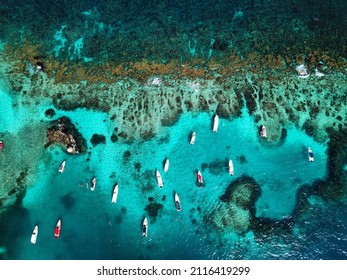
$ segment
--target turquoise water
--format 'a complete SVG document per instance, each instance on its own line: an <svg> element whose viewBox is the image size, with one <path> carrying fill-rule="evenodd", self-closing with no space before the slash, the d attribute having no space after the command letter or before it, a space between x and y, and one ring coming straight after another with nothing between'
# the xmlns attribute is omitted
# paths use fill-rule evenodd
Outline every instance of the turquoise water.
<svg viewBox="0 0 347 280"><path fill-rule="evenodd" d="M110 141L114 126L107 114L84 109L72 111L57 111L56 117L68 116L87 140L89 149L86 154L69 155L56 145L43 150L44 137L38 137L32 148L16 153L4 150L0 157L6 162L10 156L21 158L30 156L29 185L21 204L14 207L1 222L7 229L3 231L0 245L4 249L3 258L18 259L239 259L318 258L308 248L308 230L296 225L292 234L259 238L253 229L241 235L231 232L216 232L204 218L220 204L219 198L225 191L229 184L244 175L252 176L260 186L261 194L255 205L256 217L268 218L275 223L291 216L297 202L296 195L302 185L311 185L316 179L325 179L327 175L327 144L318 143L301 131L292 126L287 127L287 136L281 145L271 145L258 137L258 128L246 109L242 109L242 115L232 120L220 119L218 133L211 131L212 113L185 113L172 127L162 127L157 136L149 141L127 144ZM43 113L50 106L44 102L33 109L15 105L17 101L3 85L0 95L3 101L0 107L1 121L0 125L6 147L11 144L10 137L17 137L16 141L25 146L30 140L22 131L28 124L44 131L45 123L49 121ZM149 219L148 238L143 238L141 232L141 222L148 214L145 209L150 199L162 205L157 217ZM106 143L93 147L90 141L94 133L106 136ZM53 237L54 226L60 217L62 221L61 239L57 240ZM30 242L30 235L35 224L39 224L39 234L35 247ZM205 188L196 187L196 170L201 170L205 181ZM116 182L120 186L117 204L111 204L112 189ZM156 184L155 169L160 169L165 186L161 190ZM226 163L230 157L234 161L235 176L229 176ZM174 203L174 191L179 194L183 212L177 212ZM86 186L94 175L98 179L94 193ZM309 203L320 209L324 206L325 201L312 198ZM312 147L316 162L310 163L307 156L307 146ZM189 136L192 131L197 133L195 145L189 145ZM163 170L163 160L170 158L170 168L166 174ZM59 174L58 169L62 160L66 160L65 173ZM18 165L11 168L22 168Z"/></svg>

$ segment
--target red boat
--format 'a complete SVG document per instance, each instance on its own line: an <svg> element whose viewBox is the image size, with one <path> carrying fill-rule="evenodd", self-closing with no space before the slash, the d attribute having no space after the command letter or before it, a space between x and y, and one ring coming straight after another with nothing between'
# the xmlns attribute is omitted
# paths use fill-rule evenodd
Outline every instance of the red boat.
<svg viewBox="0 0 347 280"><path fill-rule="evenodd" d="M54 236L55 238L59 238L60 237L61 225L61 220L59 219L56 225L54 232Z"/></svg>
<svg viewBox="0 0 347 280"><path fill-rule="evenodd" d="M3 146L3 142L4 141L0 140L0 152L2 150Z"/></svg>
<svg viewBox="0 0 347 280"><path fill-rule="evenodd" d="M198 171L197 174L197 183L199 187L203 187L204 183L202 175L200 171Z"/></svg>

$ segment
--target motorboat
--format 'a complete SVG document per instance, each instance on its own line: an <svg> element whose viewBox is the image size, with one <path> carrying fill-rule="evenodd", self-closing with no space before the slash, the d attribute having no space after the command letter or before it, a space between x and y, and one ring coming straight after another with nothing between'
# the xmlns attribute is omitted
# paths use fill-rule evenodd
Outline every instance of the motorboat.
<svg viewBox="0 0 347 280"><path fill-rule="evenodd" d="M2 151L3 147L3 142L4 141L0 140L0 153Z"/></svg>
<svg viewBox="0 0 347 280"><path fill-rule="evenodd" d="M163 187L163 181L160 173L159 170L156 170L156 177L158 186L161 188Z"/></svg>
<svg viewBox="0 0 347 280"><path fill-rule="evenodd" d="M38 225L36 225L33 230L31 237L31 242L32 244L36 244L36 242L38 234Z"/></svg>
<svg viewBox="0 0 347 280"><path fill-rule="evenodd" d="M56 225L54 232L54 236L55 238L59 238L60 237L61 227L61 219L59 219Z"/></svg>
<svg viewBox="0 0 347 280"><path fill-rule="evenodd" d="M91 188L90 186L91 191L94 191L96 184L96 178L95 175L92 179L91 184Z"/></svg>
<svg viewBox="0 0 347 280"><path fill-rule="evenodd" d="M169 166L169 159L167 158L164 163L164 172L168 172Z"/></svg>
<svg viewBox="0 0 347 280"><path fill-rule="evenodd" d="M196 133L197 132L192 132L190 140L190 144L193 145L195 143Z"/></svg>
<svg viewBox="0 0 347 280"><path fill-rule="evenodd" d="M198 171L197 174L197 183L200 188L203 187L204 183L202 175L200 171Z"/></svg>
<svg viewBox="0 0 347 280"><path fill-rule="evenodd" d="M174 196L176 210L179 211L181 211L181 205L179 197L177 193L175 193L175 198Z"/></svg>
<svg viewBox="0 0 347 280"><path fill-rule="evenodd" d="M233 163L231 159L229 159L228 169L229 171L229 175L234 175L234 168Z"/></svg>
<svg viewBox="0 0 347 280"><path fill-rule="evenodd" d="M60 164L59 171L61 173L63 173L65 168L66 161L65 160Z"/></svg>
<svg viewBox="0 0 347 280"><path fill-rule="evenodd" d="M118 185L117 183L114 187L112 197L112 203L116 203L118 195Z"/></svg>
<svg viewBox="0 0 347 280"><path fill-rule="evenodd" d="M265 138L267 137L267 134L266 127L263 125L262 124L259 131L260 137Z"/></svg>
<svg viewBox="0 0 347 280"><path fill-rule="evenodd" d="M213 131L216 132L217 132L219 123L219 119L218 115L215 115L213 125Z"/></svg>
<svg viewBox="0 0 347 280"><path fill-rule="evenodd" d="M146 217L145 217L142 224L142 235L145 237L147 237L148 231L148 221Z"/></svg>
<svg viewBox="0 0 347 280"><path fill-rule="evenodd" d="M314 156L311 148L309 147L308 149L308 153L309 161L312 162L314 161Z"/></svg>

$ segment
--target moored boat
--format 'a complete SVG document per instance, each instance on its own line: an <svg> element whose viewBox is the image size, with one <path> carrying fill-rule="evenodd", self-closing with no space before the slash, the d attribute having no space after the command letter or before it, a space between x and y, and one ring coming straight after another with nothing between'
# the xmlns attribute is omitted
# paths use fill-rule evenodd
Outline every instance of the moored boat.
<svg viewBox="0 0 347 280"><path fill-rule="evenodd" d="M117 183L114 187L113 193L112 196L112 203L116 203L118 195L118 185Z"/></svg>
<svg viewBox="0 0 347 280"><path fill-rule="evenodd" d="M263 125L262 124L259 131L260 137L265 138L267 137L267 134L266 127Z"/></svg>
<svg viewBox="0 0 347 280"><path fill-rule="evenodd" d="M168 172L169 166L169 159L167 158L164 163L164 172Z"/></svg>
<svg viewBox="0 0 347 280"><path fill-rule="evenodd" d="M177 193L175 193L175 198L174 196L176 210L179 211L181 211L181 205L179 197Z"/></svg>
<svg viewBox="0 0 347 280"><path fill-rule="evenodd" d="M61 227L61 219L59 219L56 225L54 232L54 236L55 238L59 238L60 237Z"/></svg>
<svg viewBox="0 0 347 280"><path fill-rule="evenodd" d="M312 162L314 161L314 156L311 148L309 146L308 148L308 153L309 161Z"/></svg>
<svg viewBox="0 0 347 280"><path fill-rule="evenodd" d="M163 181L160 173L159 170L156 170L156 177L158 186L161 188L163 187Z"/></svg>
<svg viewBox="0 0 347 280"><path fill-rule="evenodd" d="M196 133L197 132L192 132L190 140L190 144L193 145L195 143Z"/></svg>
<svg viewBox="0 0 347 280"><path fill-rule="evenodd" d="M0 140L0 153L2 151L3 147L3 142L4 141Z"/></svg>
<svg viewBox="0 0 347 280"><path fill-rule="evenodd" d="M91 191L94 191L96 184L96 177L94 176L91 182L91 188L90 186Z"/></svg>
<svg viewBox="0 0 347 280"><path fill-rule="evenodd" d="M148 231L148 221L146 217L145 217L142 224L142 235L145 237L147 237Z"/></svg>
<svg viewBox="0 0 347 280"><path fill-rule="evenodd" d="M31 242L32 244L36 244L38 233L38 225L36 225L33 230L31 237Z"/></svg>
<svg viewBox="0 0 347 280"><path fill-rule="evenodd" d="M60 165L59 170L60 173L63 173L65 168L66 163L65 159Z"/></svg>
<svg viewBox="0 0 347 280"><path fill-rule="evenodd" d="M198 171L197 174L197 183L200 188L203 187L204 183L202 175L200 171Z"/></svg>
<svg viewBox="0 0 347 280"><path fill-rule="evenodd" d="M234 168L233 163L231 159L229 159L228 169L229 173L229 175L234 175Z"/></svg>
<svg viewBox="0 0 347 280"><path fill-rule="evenodd" d="M217 132L219 123L219 119L218 115L215 115L213 125L213 131L216 132Z"/></svg>

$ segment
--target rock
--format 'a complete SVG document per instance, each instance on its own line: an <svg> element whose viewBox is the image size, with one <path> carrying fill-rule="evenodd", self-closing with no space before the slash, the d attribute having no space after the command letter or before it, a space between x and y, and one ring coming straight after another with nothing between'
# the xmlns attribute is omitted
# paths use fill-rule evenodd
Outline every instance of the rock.
<svg viewBox="0 0 347 280"><path fill-rule="evenodd" d="M53 144L60 144L66 147L66 151L69 153L85 153L87 149L86 140L82 136L77 130L68 117L62 117L52 122L50 127L46 131L48 141L45 145L45 149L46 148Z"/></svg>

